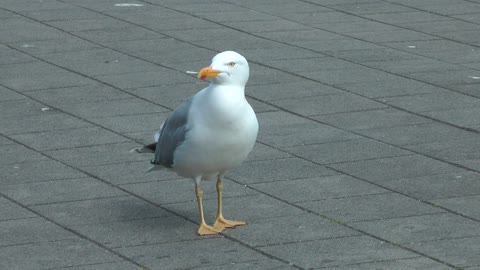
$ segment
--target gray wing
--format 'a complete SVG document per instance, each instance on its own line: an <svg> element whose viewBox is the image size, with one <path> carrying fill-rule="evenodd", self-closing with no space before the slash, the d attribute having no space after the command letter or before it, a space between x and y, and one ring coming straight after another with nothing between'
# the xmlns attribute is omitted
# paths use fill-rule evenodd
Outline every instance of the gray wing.
<svg viewBox="0 0 480 270"><path fill-rule="evenodd" d="M187 132L187 122L188 116L190 109L192 103L193 97L191 97L188 99L179 106L165 122L160 132L160 135L156 147L155 152L155 156L151 163L157 165L161 165L165 167L171 168L173 163L174 157L174 153L177 147L182 144L185 139L185 136Z"/></svg>

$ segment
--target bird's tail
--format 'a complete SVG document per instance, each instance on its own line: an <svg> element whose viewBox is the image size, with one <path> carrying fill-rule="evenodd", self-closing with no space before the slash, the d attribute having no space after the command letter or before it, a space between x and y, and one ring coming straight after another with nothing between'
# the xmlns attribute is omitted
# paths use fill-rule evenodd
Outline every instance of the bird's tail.
<svg viewBox="0 0 480 270"><path fill-rule="evenodd" d="M135 149L130 150L130 152L143 153L155 153L156 147L156 143L151 143L153 144L146 145L142 147L138 148L133 148Z"/></svg>

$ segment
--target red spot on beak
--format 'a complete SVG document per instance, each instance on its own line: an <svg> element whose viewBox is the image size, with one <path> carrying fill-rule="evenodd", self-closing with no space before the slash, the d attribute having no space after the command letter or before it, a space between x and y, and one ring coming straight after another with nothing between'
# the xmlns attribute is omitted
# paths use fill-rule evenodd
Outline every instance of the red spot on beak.
<svg viewBox="0 0 480 270"><path fill-rule="evenodd" d="M204 80L208 77L206 75L202 75L200 78L202 80Z"/></svg>

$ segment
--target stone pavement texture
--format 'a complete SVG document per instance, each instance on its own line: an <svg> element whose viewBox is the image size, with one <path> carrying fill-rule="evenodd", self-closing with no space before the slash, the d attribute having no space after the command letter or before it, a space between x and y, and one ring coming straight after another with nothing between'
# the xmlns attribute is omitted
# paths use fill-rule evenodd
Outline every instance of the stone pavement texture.
<svg viewBox="0 0 480 270"><path fill-rule="evenodd" d="M0 0L0 269L339 269L480 269L480 0L4 0ZM213 55L224 50L236 50L251 62L251 78L247 87L248 98L258 114L260 129L259 139L247 163L228 174L225 191L225 211L228 217L247 220L251 225L228 231L217 237L197 237L198 216L192 181L167 172L144 174L151 156L132 154L129 150L151 141L151 134L180 102L207 85L184 72L208 65ZM216 211L215 184L204 183L206 209L210 223Z"/></svg>

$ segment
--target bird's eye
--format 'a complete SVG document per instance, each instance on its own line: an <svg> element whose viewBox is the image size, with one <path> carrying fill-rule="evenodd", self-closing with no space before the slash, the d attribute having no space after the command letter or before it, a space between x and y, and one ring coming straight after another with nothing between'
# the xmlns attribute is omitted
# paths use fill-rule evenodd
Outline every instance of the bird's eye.
<svg viewBox="0 0 480 270"><path fill-rule="evenodd" d="M235 62L231 62L227 64L228 66L233 67L237 64Z"/></svg>

